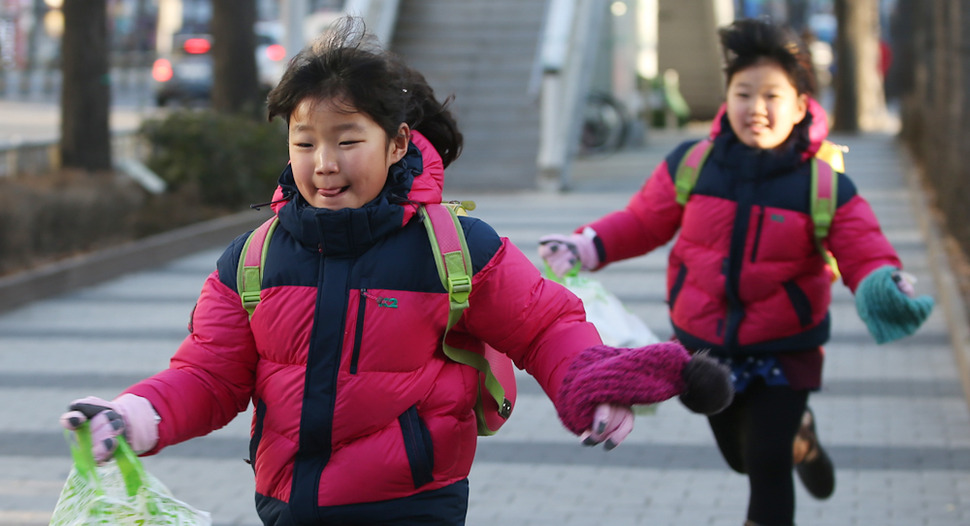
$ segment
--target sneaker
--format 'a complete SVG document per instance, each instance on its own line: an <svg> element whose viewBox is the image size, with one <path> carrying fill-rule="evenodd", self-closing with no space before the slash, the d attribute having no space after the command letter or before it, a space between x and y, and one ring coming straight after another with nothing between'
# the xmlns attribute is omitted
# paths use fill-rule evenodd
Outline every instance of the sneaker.
<svg viewBox="0 0 970 526"><path fill-rule="evenodd" d="M835 486L835 476L833 463L819 442L815 431L814 416L810 408L806 408L801 425L793 444L793 458L795 462L795 468L800 480L811 495L817 499L827 499L833 494Z"/></svg>

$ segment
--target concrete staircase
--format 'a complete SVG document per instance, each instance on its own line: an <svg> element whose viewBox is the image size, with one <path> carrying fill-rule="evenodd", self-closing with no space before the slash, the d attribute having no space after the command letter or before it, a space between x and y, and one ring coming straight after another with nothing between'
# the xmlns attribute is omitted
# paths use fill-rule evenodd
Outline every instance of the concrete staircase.
<svg viewBox="0 0 970 526"><path fill-rule="evenodd" d="M423 73L441 101L454 94L451 108L464 135L464 149L462 155L448 170L447 190L463 189L475 190L535 188L537 183L536 159L539 143L539 104L537 92L529 91L547 0L401 0L390 49L405 58L410 65Z"/></svg>

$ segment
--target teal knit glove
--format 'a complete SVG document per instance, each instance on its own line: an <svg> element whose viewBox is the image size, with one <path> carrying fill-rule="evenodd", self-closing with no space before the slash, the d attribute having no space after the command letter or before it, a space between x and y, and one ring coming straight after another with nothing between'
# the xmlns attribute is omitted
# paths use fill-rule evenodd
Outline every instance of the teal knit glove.
<svg viewBox="0 0 970 526"><path fill-rule="evenodd" d="M902 287L908 287L900 282L901 278L898 269L890 266L883 266L865 277L855 292L855 300L858 313L877 343L882 344L896 340L914 333L928 317L934 305L934 299L927 295L912 297L903 292Z"/></svg>

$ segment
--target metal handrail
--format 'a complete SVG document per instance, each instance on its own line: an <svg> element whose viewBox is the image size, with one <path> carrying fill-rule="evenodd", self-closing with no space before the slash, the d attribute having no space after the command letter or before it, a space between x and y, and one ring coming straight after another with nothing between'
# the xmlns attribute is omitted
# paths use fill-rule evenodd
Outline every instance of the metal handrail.
<svg viewBox="0 0 970 526"><path fill-rule="evenodd" d="M392 39L399 9L399 0L347 0L343 8L345 13L362 17L369 32L374 35L383 46L388 47Z"/></svg>
<svg viewBox="0 0 970 526"><path fill-rule="evenodd" d="M542 37L541 51L537 58L542 77L540 91L540 142L537 160L540 187L551 190L566 190L569 186L572 158L576 155L582 124L583 110L590 84L596 48L605 13L602 2L595 0L550 0Z"/></svg>

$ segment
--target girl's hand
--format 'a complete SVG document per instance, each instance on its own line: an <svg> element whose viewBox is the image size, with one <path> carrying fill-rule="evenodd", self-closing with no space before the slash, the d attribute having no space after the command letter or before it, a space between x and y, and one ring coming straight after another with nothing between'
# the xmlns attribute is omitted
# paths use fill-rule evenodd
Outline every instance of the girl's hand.
<svg viewBox="0 0 970 526"><path fill-rule="evenodd" d="M593 446L603 442L605 450L612 450L622 442L632 431L634 423L634 415L631 407L608 404L600 404L595 410L592 427L581 435L581 440L584 445Z"/></svg>
<svg viewBox="0 0 970 526"><path fill-rule="evenodd" d="M897 271L892 274L892 279L896 284L897 288L907 296L911 298L916 298L915 285L917 281L915 276L904 271Z"/></svg>
<svg viewBox="0 0 970 526"><path fill-rule="evenodd" d="M870 333L879 344L887 343L913 334L926 321L934 306L934 299L927 295L916 296L914 284L915 278L899 269L886 265L873 271L861 281L855 291L855 302L859 316L865 323Z"/></svg>
<svg viewBox="0 0 970 526"><path fill-rule="evenodd" d="M118 445L118 436L124 435L133 451L138 454L146 452L154 448L158 440L158 416L148 399L131 394L125 394L110 402L96 397L88 397L73 401L69 407L69 411L61 415L60 420L62 426L69 430L76 430L85 422L90 421L93 454L97 463L104 463L112 458Z"/></svg>
<svg viewBox="0 0 970 526"><path fill-rule="evenodd" d="M591 270L599 266L599 258L595 244L595 233L591 229L587 229L590 233L563 235L555 234L543 236L539 241L539 254L557 276L562 277L579 265L581 270Z"/></svg>

